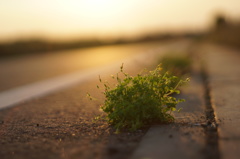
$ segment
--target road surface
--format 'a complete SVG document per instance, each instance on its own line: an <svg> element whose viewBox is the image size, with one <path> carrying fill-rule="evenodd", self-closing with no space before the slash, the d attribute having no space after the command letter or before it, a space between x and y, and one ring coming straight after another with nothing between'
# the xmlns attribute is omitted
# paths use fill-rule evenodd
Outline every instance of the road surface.
<svg viewBox="0 0 240 159"><path fill-rule="evenodd" d="M2 159L19 159L34 158L39 159L46 158L51 159L68 158L72 159L77 158L89 159L94 158L102 158L120 159L129 157L141 138L145 134L145 130L141 130L136 132L125 132L121 134L115 134L113 129L104 120L95 121L94 118L102 113L98 108L103 102L103 95L95 86L99 84L98 77L99 73L103 79L109 80L109 75L117 73L123 61L126 72L136 74L145 67L152 66L159 57L166 53L177 52L183 52L189 47L189 41L176 41L168 43L158 43L160 42L132 45L107 46L94 48L75 50L68 52L62 52L53 54L35 55L27 57L20 57L12 59L4 59L0 61L0 99L6 98L6 93L10 102L16 98L10 95L22 95L27 93L27 97L22 100L10 104L9 108L7 103L0 112L0 155ZM86 92L99 99L93 102L86 98ZM55 85L60 83L57 89L48 90L51 85ZM79 81L74 81L76 76ZM38 94L41 90L43 94ZM86 73L88 74L86 79Z"/></svg>
<svg viewBox="0 0 240 159"><path fill-rule="evenodd" d="M29 57L10 59L0 61L0 77L1 75L0 84L0 101L1 99L0 109L6 107L33 97L41 96L48 93L61 89L80 82L81 81L96 75L102 74L108 70L115 68L115 70L120 67L122 63L127 66L132 63L147 64L151 63L155 57L167 53L166 49L169 50L174 49L174 47L186 47L188 43L185 42L165 44L164 46L157 42L127 45L106 46L93 48L83 49L53 53L48 53L41 55L33 55Z"/></svg>

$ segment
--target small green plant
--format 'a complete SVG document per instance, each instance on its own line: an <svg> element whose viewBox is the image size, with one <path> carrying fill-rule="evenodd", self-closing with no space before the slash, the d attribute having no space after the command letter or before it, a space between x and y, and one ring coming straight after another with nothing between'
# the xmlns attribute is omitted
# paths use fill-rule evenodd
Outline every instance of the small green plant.
<svg viewBox="0 0 240 159"><path fill-rule="evenodd" d="M100 107L106 114L107 121L117 129L117 131L125 128L129 130L133 131L149 124L157 122L165 123L174 121L174 118L170 112L177 111L176 106L179 102L183 102L185 99L177 99L170 94L177 93L177 94L181 92L177 88L188 80L179 80L179 78L171 75L167 72L162 74L160 65L155 70L141 74L136 75L138 76L133 77L123 71L123 66L121 66L120 71L116 76L111 77L117 81L115 88L111 88L109 82L103 82L101 78L99 78L100 82L103 83L105 89L104 94L106 98L104 104ZM124 78L120 78L121 74ZM175 84L173 88L173 83Z"/></svg>
<svg viewBox="0 0 240 159"><path fill-rule="evenodd" d="M183 76L190 73L191 67L191 60L189 56L185 55L167 55L163 57L160 60L161 65L163 69L163 71L167 71L172 74L176 76L182 77Z"/></svg>

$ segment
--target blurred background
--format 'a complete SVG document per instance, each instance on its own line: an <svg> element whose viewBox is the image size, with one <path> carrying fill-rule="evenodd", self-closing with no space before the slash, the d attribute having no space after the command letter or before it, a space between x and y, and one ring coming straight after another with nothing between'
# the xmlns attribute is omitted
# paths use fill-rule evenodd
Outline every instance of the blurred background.
<svg viewBox="0 0 240 159"><path fill-rule="evenodd" d="M124 62L124 71L134 75L144 68L151 69L161 62L164 71L168 70L173 74L183 78L192 76L190 86L182 97L190 101L177 123L185 129L179 129L180 134L188 134L178 136L183 142L176 145L183 145L180 151L193 145L194 152L204 153L204 157L211 158L208 153L219 153L218 148L224 145L217 139L222 139L226 145L226 150L237 150L231 139L240 139L238 135L231 137L219 136L215 122L211 121L215 113L211 107L209 91L221 103L229 103L234 107L228 107L233 117L224 115L221 120L229 125L229 134L235 135L233 126L238 125L239 117L234 110L238 110L238 84L239 56L229 51L233 48L240 50L240 0L0 0L0 139L0 154L1 158L42 158L90 158L107 155L111 156L128 156L138 143L145 130L136 131L136 133L115 134L101 118L97 124L96 116L101 115L99 107L104 101L103 93L97 89L99 74L104 81L109 79L109 74L115 75ZM174 129L166 127L166 137L173 138L174 143L179 140L177 136L168 135L169 131L178 131L178 125ZM89 101L86 97L86 92L99 99L96 103ZM215 73L207 79L208 70L202 71L203 60L210 69L209 74ZM212 47L211 43L223 45L220 49ZM194 154L188 150L182 154ZM1 109L17 105L11 109ZM205 110L209 121L205 120ZM220 112L227 109L219 107ZM201 107L207 104L209 108ZM208 84L216 91L212 91ZM53 91L60 91L50 95ZM204 78L205 84L201 85ZM191 139L185 143L185 139ZM235 147L227 147L231 144ZM204 146L205 140L208 145ZM221 49L231 47L231 49Z"/></svg>
<svg viewBox="0 0 240 159"><path fill-rule="evenodd" d="M226 38L229 45L239 46L240 41L239 37L240 4L239 0L167 0L73 0L40 0L0 0L0 52L1 56L7 56L14 54L22 54L32 52L39 52L66 49L112 44L124 43L172 38L178 36L201 37L208 37L209 41L226 42Z"/></svg>

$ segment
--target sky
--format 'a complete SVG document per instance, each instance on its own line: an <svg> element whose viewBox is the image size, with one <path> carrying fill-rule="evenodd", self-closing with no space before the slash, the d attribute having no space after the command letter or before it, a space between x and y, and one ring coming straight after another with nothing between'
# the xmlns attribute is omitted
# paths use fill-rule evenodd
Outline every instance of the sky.
<svg viewBox="0 0 240 159"><path fill-rule="evenodd" d="M209 28L214 18L218 14L222 14L235 19L240 19L240 0L0 0L0 41L4 41L19 38L33 38L37 37L53 39L57 40L61 39L100 38L131 37L146 33L152 33L156 31L165 32L176 32L188 30L193 31L203 30Z"/></svg>

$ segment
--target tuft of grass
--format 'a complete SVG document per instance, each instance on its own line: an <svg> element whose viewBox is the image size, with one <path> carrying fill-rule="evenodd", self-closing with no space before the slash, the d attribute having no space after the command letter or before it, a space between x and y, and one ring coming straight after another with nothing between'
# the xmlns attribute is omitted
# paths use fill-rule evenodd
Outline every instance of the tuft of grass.
<svg viewBox="0 0 240 159"><path fill-rule="evenodd" d="M174 121L174 118L171 113L174 111L178 111L175 106L180 102L184 102L184 99L177 99L170 94L176 93L179 94L180 92L178 89L179 86L188 81L188 79L182 80L177 77L172 75L167 72L163 73L160 64L155 70L147 72L143 74L141 73L134 77L131 76L123 71L123 66L121 66L120 71L114 76L111 77L118 82L117 83L116 86L112 88L108 82L103 82L101 78L98 78L105 88L103 93L105 96L105 101L101 108L106 114L106 118L108 122L115 127L118 132L123 129L127 129L131 131L134 131L147 125L158 122L162 123L166 123ZM123 75L123 79L119 77Z"/></svg>
<svg viewBox="0 0 240 159"><path fill-rule="evenodd" d="M166 55L160 59L160 62L164 72L168 72L167 71L171 74L177 76L182 77L190 73L191 69L191 60L189 56L185 55Z"/></svg>

